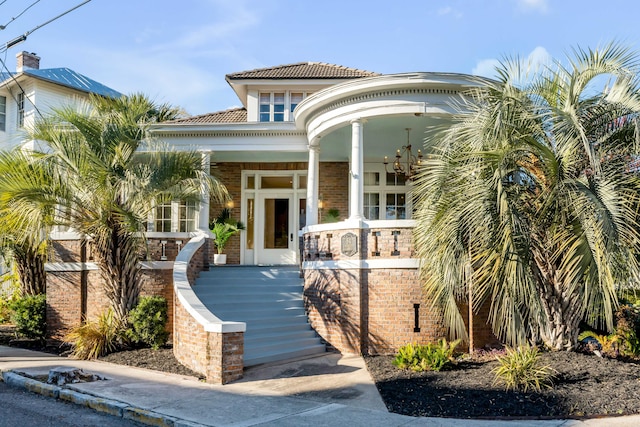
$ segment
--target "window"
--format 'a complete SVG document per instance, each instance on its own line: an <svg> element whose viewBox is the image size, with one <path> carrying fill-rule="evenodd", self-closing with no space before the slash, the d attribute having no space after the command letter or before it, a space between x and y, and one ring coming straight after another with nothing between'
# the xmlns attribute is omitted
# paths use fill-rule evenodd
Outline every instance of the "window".
<svg viewBox="0 0 640 427"><path fill-rule="evenodd" d="M171 217L172 203L170 199L166 197L160 197L157 201L155 208L155 219L154 223L155 227L155 231L160 232L171 232Z"/></svg>
<svg viewBox="0 0 640 427"><path fill-rule="evenodd" d="M285 105L285 93L273 93L273 121L280 122L284 121Z"/></svg>
<svg viewBox="0 0 640 427"><path fill-rule="evenodd" d="M392 220L401 219L406 219L406 193L386 193L386 219Z"/></svg>
<svg viewBox="0 0 640 427"><path fill-rule="evenodd" d="M380 206L380 197L379 193L368 193L364 192L364 214L365 218L372 220L381 219L379 218Z"/></svg>
<svg viewBox="0 0 640 427"><path fill-rule="evenodd" d="M369 165L371 170L364 171L364 205L363 203L364 216L369 220L400 220L410 218L411 214L407 196L410 191L405 176L392 173L387 173L379 167L381 165Z"/></svg>
<svg viewBox="0 0 640 427"><path fill-rule="evenodd" d="M290 109L290 113L294 113L293 112L296 106L302 101L304 97L304 93L291 93ZM290 117L294 117L291 114Z"/></svg>
<svg viewBox="0 0 640 427"><path fill-rule="evenodd" d="M190 232L195 231L196 205L195 201L180 201L179 203L178 216L179 232Z"/></svg>
<svg viewBox="0 0 640 427"><path fill-rule="evenodd" d="M271 114L270 116L271 108L271 93L262 93L260 94L259 117L259 122L267 122L271 121Z"/></svg>
<svg viewBox="0 0 640 427"><path fill-rule="evenodd" d="M274 122L293 121L293 111L296 107L304 98L310 94L305 92L264 92L259 94L259 122Z"/></svg>
<svg viewBox="0 0 640 427"><path fill-rule="evenodd" d="M5 131L6 129L6 97L2 96L0 96L0 131Z"/></svg>
<svg viewBox="0 0 640 427"><path fill-rule="evenodd" d="M260 122L281 122L285 120L285 93L280 92L278 93L260 93Z"/></svg>
<svg viewBox="0 0 640 427"><path fill-rule="evenodd" d="M153 231L169 233L170 232L190 232L195 231L197 222L197 214L198 206L195 201L186 201L184 200L176 201L164 196L162 196L157 199L153 212Z"/></svg>
<svg viewBox="0 0 640 427"><path fill-rule="evenodd" d="M19 92L21 93L18 93L17 104L17 121L18 127L23 127L24 125L24 119L25 113L24 109L25 97L23 92Z"/></svg>

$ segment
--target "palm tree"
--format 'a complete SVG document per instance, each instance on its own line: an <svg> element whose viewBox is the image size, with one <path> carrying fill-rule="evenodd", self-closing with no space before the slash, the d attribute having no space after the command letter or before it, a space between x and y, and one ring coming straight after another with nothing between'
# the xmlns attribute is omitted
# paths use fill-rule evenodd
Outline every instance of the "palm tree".
<svg viewBox="0 0 640 427"><path fill-rule="evenodd" d="M20 281L20 290L22 295L34 295L46 293L46 284L45 266L47 252L48 232L53 223L54 213L51 202L55 186L51 169L35 155L17 150L7 152L0 152L0 247L4 258L13 261Z"/></svg>
<svg viewBox="0 0 640 427"><path fill-rule="evenodd" d="M38 122L31 137L46 144L44 158L65 184L65 190L59 192L56 202L65 215L59 223L70 226L90 240L104 283L104 289L118 318L123 319L136 303L140 289L140 257L145 248L144 227L154 200L160 197L198 201L203 190L208 190L215 199L224 200L227 196L226 190L219 181L202 169L201 156L195 152L175 152L149 138L149 124L175 117L178 111L166 105L158 106L142 95L133 95L116 99L92 97L88 108L82 111L69 107L57 109L52 116Z"/></svg>
<svg viewBox="0 0 640 427"><path fill-rule="evenodd" d="M473 305L476 309L485 302L490 304L490 322L496 335L511 345L542 342L551 349L573 349L577 343L580 322L611 330L618 286L638 283L639 269L636 257L640 240L638 216L640 182L637 174L630 170L629 161L639 154L638 56L613 43L599 50L575 50L567 68L558 63L530 76L515 59L500 66L498 80L482 81L483 86L466 94L451 127L438 130L433 151L416 183L416 249L423 262L422 275L427 294L442 312L451 336L467 338L458 302L467 301L469 284L473 282ZM604 76L610 80L607 88L596 92L593 88Z"/></svg>

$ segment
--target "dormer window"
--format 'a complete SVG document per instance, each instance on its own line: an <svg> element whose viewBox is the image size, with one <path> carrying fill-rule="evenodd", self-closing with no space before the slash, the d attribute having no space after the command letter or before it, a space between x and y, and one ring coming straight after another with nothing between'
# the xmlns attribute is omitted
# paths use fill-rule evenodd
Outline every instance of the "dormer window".
<svg viewBox="0 0 640 427"><path fill-rule="evenodd" d="M274 122L293 121L293 111L298 104L307 96L312 92L293 92L287 91L285 92L261 92L259 96L259 122Z"/></svg>

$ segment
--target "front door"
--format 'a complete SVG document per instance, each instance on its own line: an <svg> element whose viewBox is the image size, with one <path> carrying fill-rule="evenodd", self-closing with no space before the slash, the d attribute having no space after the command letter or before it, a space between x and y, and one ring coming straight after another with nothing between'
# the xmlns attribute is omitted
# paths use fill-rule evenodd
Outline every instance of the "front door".
<svg viewBox="0 0 640 427"><path fill-rule="evenodd" d="M298 237L298 230L296 226L294 213L296 207L294 203L295 199L293 193L263 193L258 196L258 207L257 211L260 215L256 225L256 255L258 264L296 264L296 244Z"/></svg>

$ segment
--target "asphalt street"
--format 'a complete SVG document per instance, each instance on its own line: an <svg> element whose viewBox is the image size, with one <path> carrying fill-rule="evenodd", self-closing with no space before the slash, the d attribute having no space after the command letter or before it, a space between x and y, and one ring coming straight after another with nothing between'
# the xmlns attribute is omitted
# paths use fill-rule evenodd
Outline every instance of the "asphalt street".
<svg viewBox="0 0 640 427"><path fill-rule="evenodd" d="M139 423L99 413L94 410L25 391L21 389L7 386L4 382L0 382L0 427L93 427L97 426L104 427L119 427L142 426Z"/></svg>

